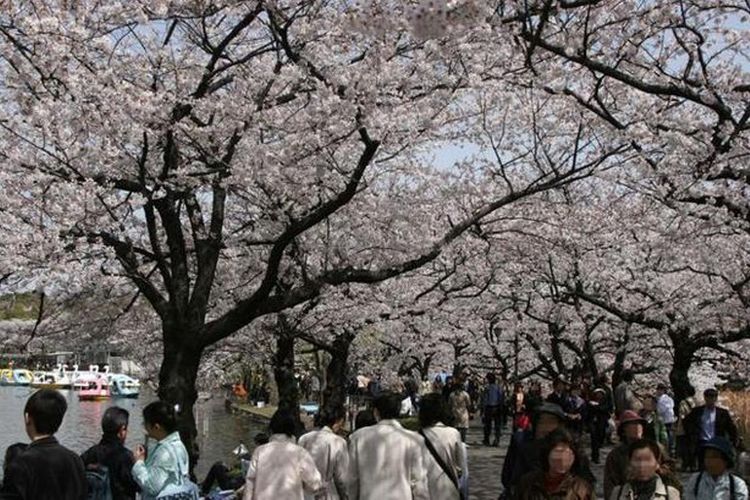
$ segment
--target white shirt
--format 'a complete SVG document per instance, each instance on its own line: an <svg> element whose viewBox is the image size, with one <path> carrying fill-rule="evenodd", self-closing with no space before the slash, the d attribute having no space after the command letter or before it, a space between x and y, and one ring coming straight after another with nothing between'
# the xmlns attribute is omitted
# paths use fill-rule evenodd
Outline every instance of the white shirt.
<svg viewBox="0 0 750 500"><path fill-rule="evenodd" d="M674 411L674 400L667 394L662 394L657 401L657 412L663 423L667 424L671 424L675 423L676 419Z"/></svg>
<svg viewBox="0 0 750 500"><path fill-rule="evenodd" d="M709 474L705 473L696 473L690 478L686 487L683 493L684 500L748 500L748 489L746 483L740 478L736 476L732 477L730 474L726 473L715 479ZM730 479L734 481L734 497L730 497ZM700 476L700 482L698 486L698 495L695 494L695 485Z"/></svg>
<svg viewBox="0 0 750 500"><path fill-rule="evenodd" d="M256 448L253 454L247 474L243 500L304 500L304 492L316 493L322 490L323 482L320 474L310 454L303 448L294 443L294 439L282 434L275 434L270 437L269 443Z"/></svg>
<svg viewBox="0 0 750 500"><path fill-rule="evenodd" d="M462 469L465 459L465 449L461 440L460 433L454 428L439 423L434 426L423 429L423 431L447 466L453 469L455 477L459 478L462 474ZM425 445L424 452L424 462L427 473L430 500L456 500L460 498L458 489L432 455Z"/></svg>
<svg viewBox="0 0 750 500"><path fill-rule="evenodd" d="M426 474L423 461L423 439L419 434L404 429L397 420L381 420L378 424L358 430L351 435L349 446L350 468L349 496L351 500L430 500L427 487Z"/></svg>
<svg viewBox="0 0 750 500"><path fill-rule="evenodd" d="M707 441L715 437L716 407L710 409L705 407L701 417L701 433L700 439L706 441Z"/></svg>
<svg viewBox="0 0 750 500"><path fill-rule="evenodd" d="M317 495L315 500L336 500L348 498L346 491L348 477L349 459L346 440L334 433L329 427L325 426L321 429L304 434L299 441L299 445L306 449L312 457L323 479L325 492Z"/></svg>

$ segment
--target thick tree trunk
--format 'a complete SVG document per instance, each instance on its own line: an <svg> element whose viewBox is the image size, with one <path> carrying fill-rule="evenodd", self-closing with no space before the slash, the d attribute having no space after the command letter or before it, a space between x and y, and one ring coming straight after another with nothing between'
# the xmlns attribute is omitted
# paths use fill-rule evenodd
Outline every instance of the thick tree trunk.
<svg viewBox="0 0 750 500"><path fill-rule="evenodd" d="M670 382L674 395L675 406L680 404L678 403L689 396L688 392L692 387L689 378L689 371L692 365L695 350L691 345L683 342L679 339L673 339L674 351L674 360L669 375Z"/></svg>
<svg viewBox="0 0 750 500"><path fill-rule="evenodd" d="M299 431L303 428L299 415L299 388L294 375L295 355L294 351L295 341L294 335L286 329L279 328L277 332L276 345L276 352L274 355L274 378L278 389L279 399L278 406L279 410L286 410L290 411L297 421Z"/></svg>
<svg viewBox="0 0 750 500"><path fill-rule="evenodd" d="M198 370L202 354L202 349L195 347L190 347L181 342L174 340L182 337L165 333L164 350L164 357L159 375L159 384L158 393L159 399L173 405L178 409L177 417L180 436L189 454L191 472L196 465L199 457L199 451L197 441L197 428L194 413L194 406L197 399L197 392L196 385Z"/></svg>
<svg viewBox="0 0 750 500"><path fill-rule="evenodd" d="M346 396L348 381L348 358L351 344L354 339L354 335L349 332L335 338L330 351L331 359L326 368L326 386L323 393L323 408L329 410L343 406L346 400Z"/></svg>

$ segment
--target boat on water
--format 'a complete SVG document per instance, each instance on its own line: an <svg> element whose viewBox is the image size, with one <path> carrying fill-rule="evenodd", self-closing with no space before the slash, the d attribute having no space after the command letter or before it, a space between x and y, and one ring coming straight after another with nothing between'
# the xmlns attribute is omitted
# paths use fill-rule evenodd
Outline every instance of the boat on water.
<svg viewBox="0 0 750 500"><path fill-rule="evenodd" d="M109 384L105 376L101 376L94 381L89 382L87 386L78 391L78 395L79 401L97 401L109 399L111 395Z"/></svg>
<svg viewBox="0 0 750 500"><path fill-rule="evenodd" d="M140 383L138 380L123 374L109 374L107 371L107 377L109 381L109 386L112 397L131 398L138 398L140 391Z"/></svg>
<svg viewBox="0 0 750 500"><path fill-rule="evenodd" d="M97 383L101 377L105 377L105 381L107 374L99 373L99 367L96 365L90 365L87 370L79 370L79 365L73 365L73 372L70 377L73 389L80 390L86 389L90 387L91 383Z"/></svg>
<svg viewBox="0 0 750 500"><path fill-rule="evenodd" d="M5 386L30 386L33 380L33 374L29 370L21 369L8 369L0 370L0 385Z"/></svg>
<svg viewBox="0 0 750 500"><path fill-rule="evenodd" d="M33 373L33 380L30 386L37 388L64 389L70 389L72 384L70 377L67 372L67 365L58 365L55 371L38 371Z"/></svg>

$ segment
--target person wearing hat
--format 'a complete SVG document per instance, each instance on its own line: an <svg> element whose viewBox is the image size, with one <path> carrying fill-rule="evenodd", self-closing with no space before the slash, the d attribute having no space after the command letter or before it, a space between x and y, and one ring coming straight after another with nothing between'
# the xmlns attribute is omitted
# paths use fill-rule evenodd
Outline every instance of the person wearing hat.
<svg viewBox="0 0 750 500"><path fill-rule="evenodd" d="M502 475L503 497L512 498L515 493L514 489L518 485L521 478L529 472L541 470L542 466L540 453L546 444L546 439L549 434L558 429L564 428L566 420L566 414L560 406L553 403L545 402L536 408L531 430L527 431L518 431L512 437L503 466ZM595 480L585 456L580 456L582 476L593 485Z"/></svg>
<svg viewBox="0 0 750 500"><path fill-rule="evenodd" d="M631 444L643 438L644 429L646 422L636 411L630 410L625 410L620 417L619 423L617 431L621 443L613 449L608 455L605 463L604 476L604 498L609 499L616 486L624 485L627 481L627 472L629 464L629 448Z"/></svg>
<svg viewBox="0 0 750 500"><path fill-rule="evenodd" d="M598 464L600 459L600 450L604 443L608 424L611 413L611 409L606 400L607 395L605 389L598 387L593 391L591 400L587 403L587 423L591 438L591 458L593 463Z"/></svg>
<svg viewBox="0 0 750 500"><path fill-rule="evenodd" d="M735 456L733 445L724 437L715 437L702 444L700 451L702 457L703 469L691 477L684 492L684 498L688 500L748 500L748 489L745 481L729 472L734 466Z"/></svg>
<svg viewBox="0 0 750 500"><path fill-rule="evenodd" d="M704 391L704 404L693 408L685 419L684 425L685 431L688 436L693 449L698 450L707 442L716 437L725 437L735 447L738 443L738 429L728 410L717 406L718 396L718 391L712 387Z"/></svg>

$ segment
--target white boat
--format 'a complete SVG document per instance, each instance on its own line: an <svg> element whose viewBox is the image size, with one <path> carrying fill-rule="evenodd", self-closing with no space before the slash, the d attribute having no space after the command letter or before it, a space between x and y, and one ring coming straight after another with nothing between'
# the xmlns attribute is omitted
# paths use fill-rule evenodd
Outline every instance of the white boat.
<svg viewBox="0 0 750 500"><path fill-rule="evenodd" d="M70 389L71 385L71 380L67 372L67 365L58 365L55 371L37 371L33 373L33 380L30 386L37 388L66 389Z"/></svg>
<svg viewBox="0 0 750 500"><path fill-rule="evenodd" d="M90 365L88 371L80 371L78 365L73 365L73 372L70 377L72 387L76 390L86 389L90 387L92 383L95 385L104 374L99 373L99 368L95 365Z"/></svg>
<svg viewBox="0 0 750 500"><path fill-rule="evenodd" d="M140 388L140 383L138 380L123 374L111 374L107 371L107 377L109 381L110 392L113 397L132 398L136 398L139 396Z"/></svg>

